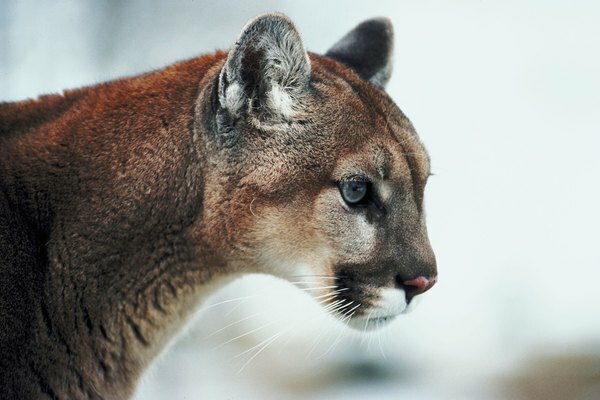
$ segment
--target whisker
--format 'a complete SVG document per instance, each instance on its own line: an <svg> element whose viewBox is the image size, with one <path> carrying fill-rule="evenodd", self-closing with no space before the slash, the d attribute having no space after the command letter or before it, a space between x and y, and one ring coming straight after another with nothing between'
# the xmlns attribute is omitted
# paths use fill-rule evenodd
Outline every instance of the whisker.
<svg viewBox="0 0 600 400"><path fill-rule="evenodd" d="M349 313L355 310L361 306L360 302L359 304L354 307L345 313Z"/></svg>
<svg viewBox="0 0 600 400"><path fill-rule="evenodd" d="M305 359L306 361L310 357L316 348L321 339L325 333L326 332L328 332L328 330L321 329L319 333L316 338L315 338L311 347L310 351L306 354Z"/></svg>
<svg viewBox="0 0 600 400"><path fill-rule="evenodd" d="M352 300L351 302L344 304L341 305L333 310L329 311L333 314L334 313L338 313L343 309L353 304L354 303Z"/></svg>
<svg viewBox="0 0 600 400"><path fill-rule="evenodd" d="M317 287L301 288L298 289L305 291L319 290L326 289L336 288L339 286L335 285L337 286L327 286Z"/></svg>
<svg viewBox="0 0 600 400"><path fill-rule="evenodd" d="M214 303L202 308L202 310L210 309L211 308L224 304L226 304L231 302L240 301L261 296L259 295L250 295L252 296L247 296L231 299L225 300L220 302Z"/></svg>
<svg viewBox="0 0 600 400"><path fill-rule="evenodd" d="M373 310L371 310L368 314L365 319L365 322L363 328L363 332L367 332L367 326L373 312ZM361 342L361 345L365 343L365 340L367 343L367 350L369 350L370 346L370 340L367 340L367 334L363 335Z"/></svg>
<svg viewBox="0 0 600 400"><path fill-rule="evenodd" d="M264 350L278 338L285 332L288 330L284 330L286 331L283 331L271 338L269 342L268 342L261 348L249 359L246 362L238 371L238 373L241 373L246 366Z"/></svg>
<svg viewBox="0 0 600 400"><path fill-rule="evenodd" d="M337 298L337 294L330 296L319 301L317 301L317 305L325 304L326 303L330 301L332 301Z"/></svg>
<svg viewBox="0 0 600 400"><path fill-rule="evenodd" d="M384 341L384 343L390 343L390 335L391 329L385 329L382 333ZM386 358L385 358L386 360L388 359Z"/></svg>
<svg viewBox="0 0 600 400"><path fill-rule="evenodd" d="M334 349L339 342L341 338L344 331L343 329L340 329L338 335L330 347L322 355L317 358L320 359L324 357ZM339 320L343 323L346 323L352 316L354 314L351 314L346 317Z"/></svg>
<svg viewBox="0 0 600 400"><path fill-rule="evenodd" d="M320 284L324 283L321 281L316 280L312 281L288 281L288 283L296 285L297 284L308 284L313 283Z"/></svg>
<svg viewBox="0 0 600 400"><path fill-rule="evenodd" d="M314 297L312 298L316 300L326 297L330 297L332 296L334 297L338 295L342 291L337 290L330 293L325 294Z"/></svg>
<svg viewBox="0 0 600 400"><path fill-rule="evenodd" d="M323 310L328 311L335 308L345 301L345 300L341 299L343 300L338 300L324 307L323 306Z"/></svg>
<svg viewBox="0 0 600 400"><path fill-rule="evenodd" d="M307 359L313 354L317 347L319 343L327 332L328 335L330 331L322 330L319 334L314 340L310 350L307 354L305 359ZM355 313L358 308L363 304L359 303L344 312L341 317L337 318L343 323L350 319ZM337 311L350 306L355 302L352 301L345 304L338 301L336 305L338 307L329 307ZM327 354L330 350L328 349L321 357ZM334 342L333 347L335 344L335 340Z"/></svg>
<svg viewBox="0 0 600 400"><path fill-rule="evenodd" d="M289 335L287 339L283 342L279 351L278 354L280 356L283 351L283 350L289 343L292 338L293 335ZM291 326L291 329L296 327L298 325L298 321Z"/></svg>
<svg viewBox="0 0 600 400"><path fill-rule="evenodd" d="M234 358L238 358L244 355L265 344L265 343L282 334L285 331L281 331L264 340L256 345L255 345L248 349L240 353L233 357Z"/></svg>
<svg viewBox="0 0 600 400"><path fill-rule="evenodd" d="M243 334L237 336L231 339L230 339L214 348L213 350L216 350L236 340L249 335L253 333L263 329L275 323L277 321L271 321L266 324L260 327L253 329L250 331Z"/></svg>
<svg viewBox="0 0 600 400"><path fill-rule="evenodd" d="M319 334L314 340L310 350L307 354L305 358L306 359L308 359L312 354L315 350L318 344L321 340L326 332L329 333L329 331L322 330ZM328 311L332 313L338 311L342 308L344 308L352 304L353 302L344 305L343 300L342 303L335 307L331 310L327 310L327 308L323 308L326 312ZM357 308L360 304L356 305L351 311Z"/></svg>
<svg viewBox="0 0 600 400"><path fill-rule="evenodd" d="M225 317L229 316L231 314L243 304L245 303L241 301L240 302L231 308L228 312L224 314Z"/></svg>
<svg viewBox="0 0 600 400"><path fill-rule="evenodd" d="M268 311L262 311L253 314L231 323L215 331L203 339L207 339L217 334L230 327L238 324L242 322L255 317L262 314L266 313Z"/></svg>
<svg viewBox="0 0 600 400"><path fill-rule="evenodd" d="M345 323L353 316L354 312L361 304L359 304L348 310L343 313L341 317L337 318L343 325ZM325 356L331 351L333 350L339 341L344 330L340 328L338 335L332 344L318 359L320 359ZM340 312L344 308L351 306L355 302L352 301L348 303L344 303L336 308L333 312Z"/></svg>
<svg viewBox="0 0 600 400"><path fill-rule="evenodd" d="M387 360L387 358L383 350L381 339L381 329L380 331L381 325L378 319L376 322L377 326L377 336L380 352L383 357L383 358Z"/></svg>

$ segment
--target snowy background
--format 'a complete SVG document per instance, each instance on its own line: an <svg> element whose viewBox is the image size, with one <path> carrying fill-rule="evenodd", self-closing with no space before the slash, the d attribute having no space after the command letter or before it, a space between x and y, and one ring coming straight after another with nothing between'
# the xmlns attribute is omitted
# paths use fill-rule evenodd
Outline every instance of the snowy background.
<svg viewBox="0 0 600 400"><path fill-rule="evenodd" d="M399 318L383 331L364 335L349 330L321 312L315 302L289 284L265 277L247 277L218 292L208 303L224 303L200 309L187 330L144 376L135 398L142 399L567 399L590 400L600 398L600 76L600 1L491 0L287 1L22 1L0 0L0 101L17 100L159 68L182 59L230 46L247 20L263 11L283 11L295 21L309 50L323 52L353 26L367 18L382 15L392 18L396 32L395 71L387 90L413 122L431 154L434 174L425 193L430 237L437 256L440 281L412 314Z"/></svg>

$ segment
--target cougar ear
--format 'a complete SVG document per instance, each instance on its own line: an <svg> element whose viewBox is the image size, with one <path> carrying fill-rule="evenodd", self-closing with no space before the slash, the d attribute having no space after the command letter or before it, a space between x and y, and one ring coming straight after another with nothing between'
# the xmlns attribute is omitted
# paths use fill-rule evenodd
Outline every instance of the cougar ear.
<svg viewBox="0 0 600 400"><path fill-rule="evenodd" d="M229 54L219 78L219 96L220 104L234 119L251 114L256 114L263 118L290 120L301 106L303 97L307 90L310 78L310 61L299 34L290 19L284 15L276 13L262 14L248 22Z"/></svg>
<svg viewBox="0 0 600 400"><path fill-rule="evenodd" d="M363 22L348 33L331 48L325 55L348 66L366 80L381 88L385 87L391 75L392 67L393 39L393 27L390 20L386 18L375 18Z"/></svg>

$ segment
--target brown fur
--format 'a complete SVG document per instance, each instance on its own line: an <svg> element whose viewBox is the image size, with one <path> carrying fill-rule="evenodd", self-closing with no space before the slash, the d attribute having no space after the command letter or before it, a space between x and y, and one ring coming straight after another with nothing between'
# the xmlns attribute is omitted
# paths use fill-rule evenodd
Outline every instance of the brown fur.
<svg viewBox="0 0 600 400"><path fill-rule="evenodd" d="M435 264L426 236L422 211L423 190L429 171L428 159L410 123L385 93L341 64L325 57L310 54L310 86L293 120L273 121L251 114L224 125L219 122L218 77L229 54L220 51L147 74L17 103L0 103L0 393L2 398L61 399L125 398L132 394L138 377L207 292L242 273L263 272L291 278L296 273L284 264L304 263L315 265L315 274L329 275L324 282L342 278L350 289L344 296L368 303L374 299L373 287L394 286L399 273L405 280L420 275L435 276ZM385 160L389 197L384 211L365 210L368 223L381 224L368 251L347 234L353 229L335 183L358 166L375 175L378 157Z"/></svg>

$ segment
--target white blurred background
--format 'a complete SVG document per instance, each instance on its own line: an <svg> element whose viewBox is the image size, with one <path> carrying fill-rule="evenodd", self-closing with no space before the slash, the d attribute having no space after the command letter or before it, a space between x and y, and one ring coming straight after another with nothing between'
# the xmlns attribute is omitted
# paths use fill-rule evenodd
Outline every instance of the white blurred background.
<svg viewBox="0 0 600 400"><path fill-rule="evenodd" d="M289 284L265 277L248 277L229 286L209 300L210 305L199 311L187 330L144 376L135 398L145 399L600 399L600 254L599 249L600 195L600 2L572 0L488 0L290 1L50 1L0 0L0 101L17 100L159 68L179 60L231 46L247 19L267 10L287 13L300 29L308 49L322 53L352 27L366 18L383 15L392 19L396 30L395 71L387 90L413 122L431 154L434 174L426 193L430 237L438 259L440 280L412 314L399 318L383 331L367 334L350 331L321 311L315 302Z"/></svg>

